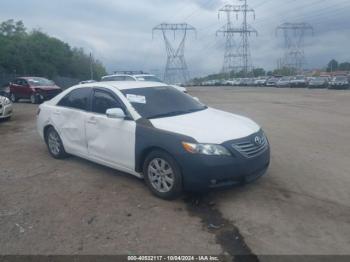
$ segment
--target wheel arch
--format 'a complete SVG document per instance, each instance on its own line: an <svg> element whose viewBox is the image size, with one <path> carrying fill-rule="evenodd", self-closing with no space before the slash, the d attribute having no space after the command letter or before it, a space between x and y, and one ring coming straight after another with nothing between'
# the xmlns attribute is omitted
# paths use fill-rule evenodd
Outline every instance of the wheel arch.
<svg viewBox="0 0 350 262"><path fill-rule="evenodd" d="M48 124L44 127L43 132L45 142L47 142L47 133L50 128L52 128L56 130L57 131L53 125L52 124Z"/></svg>
<svg viewBox="0 0 350 262"><path fill-rule="evenodd" d="M150 146L144 149L143 149L139 155L136 160L136 168L135 166L136 172L142 173L143 171L143 166L145 161L147 157L151 152L159 150L160 151L162 151L168 154L173 157L176 162L177 162L175 156L170 152L167 150L159 146Z"/></svg>

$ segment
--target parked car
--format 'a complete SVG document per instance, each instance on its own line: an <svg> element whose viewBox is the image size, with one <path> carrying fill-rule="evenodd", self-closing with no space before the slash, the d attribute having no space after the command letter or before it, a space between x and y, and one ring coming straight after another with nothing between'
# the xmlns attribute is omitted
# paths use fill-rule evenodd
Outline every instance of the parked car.
<svg viewBox="0 0 350 262"><path fill-rule="evenodd" d="M298 75L298 76L293 77L290 82L290 86L293 88L302 87L307 87L307 81L306 77L302 75Z"/></svg>
<svg viewBox="0 0 350 262"><path fill-rule="evenodd" d="M116 74L102 77L101 81L143 81L156 82L165 83L154 75L148 74L141 73L143 74ZM186 88L179 85L169 85L171 86L182 92L186 93L188 92Z"/></svg>
<svg viewBox="0 0 350 262"><path fill-rule="evenodd" d="M314 78L310 80L308 84L308 88L312 89L313 88L328 88L329 84L329 80L328 77L314 77Z"/></svg>
<svg viewBox="0 0 350 262"><path fill-rule="evenodd" d="M259 87L263 86L267 86L266 85L268 78L269 77L259 77L259 78L255 80L254 85L257 86L261 86Z"/></svg>
<svg viewBox="0 0 350 262"><path fill-rule="evenodd" d="M32 104L36 104L51 99L60 93L63 90L59 87L52 81L45 78L37 77L18 77L14 81L10 83L10 98L12 102L16 102L20 99L30 99Z"/></svg>
<svg viewBox="0 0 350 262"><path fill-rule="evenodd" d="M285 76L287 77L283 77L279 79L276 85L277 87L281 88L290 87L291 85L291 77Z"/></svg>
<svg viewBox="0 0 350 262"><path fill-rule="evenodd" d="M237 78L233 80L233 85L236 86L240 86L242 81L241 78Z"/></svg>
<svg viewBox="0 0 350 262"><path fill-rule="evenodd" d="M349 80L347 76L335 76L331 81L329 87L329 89L348 89L349 87Z"/></svg>
<svg viewBox="0 0 350 262"><path fill-rule="evenodd" d="M3 96L9 98L10 96L10 90L9 83L7 83L3 85L0 87L0 96Z"/></svg>
<svg viewBox="0 0 350 262"><path fill-rule="evenodd" d="M94 80L85 80L78 83L81 84L86 84L91 83L95 83L98 81Z"/></svg>
<svg viewBox="0 0 350 262"><path fill-rule="evenodd" d="M7 97L1 96L0 97L0 119L7 119L11 118L13 110L13 106L11 101Z"/></svg>
<svg viewBox="0 0 350 262"><path fill-rule="evenodd" d="M273 87L277 86L277 81L278 83L279 78L275 77L272 77L268 79L266 83L266 86Z"/></svg>
<svg viewBox="0 0 350 262"><path fill-rule="evenodd" d="M251 182L266 174L270 161L270 149L268 140L262 129L253 121L244 117L207 107L196 99L162 83L133 81L135 82L104 82L76 86L69 88L53 99L40 105L37 118L37 127L40 135L47 145L50 154L55 158L60 159L72 154L131 174L144 179L152 192L157 196L164 199L171 199L178 196L183 191L200 191Z"/></svg>
<svg viewBox="0 0 350 262"><path fill-rule="evenodd" d="M252 81L248 78L242 78L240 82L240 85L243 86L249 86L249 85L251 82Z"/></svg>

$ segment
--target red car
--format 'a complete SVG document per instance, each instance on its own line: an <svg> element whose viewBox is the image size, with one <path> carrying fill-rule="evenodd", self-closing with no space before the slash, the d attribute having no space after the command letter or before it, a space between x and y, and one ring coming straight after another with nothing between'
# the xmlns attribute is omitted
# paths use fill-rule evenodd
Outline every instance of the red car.
<svg viewBox="0 0 350 262"><path fill-rule="evenodd" d="M37 77L19 77L9 84L10 92L10 98L12 102L16 102L20 99L30 99L32 104L36 104L42 102L46 100L50 100L62 91L62 89L56 85L53 81L43 78Z"/></svg>

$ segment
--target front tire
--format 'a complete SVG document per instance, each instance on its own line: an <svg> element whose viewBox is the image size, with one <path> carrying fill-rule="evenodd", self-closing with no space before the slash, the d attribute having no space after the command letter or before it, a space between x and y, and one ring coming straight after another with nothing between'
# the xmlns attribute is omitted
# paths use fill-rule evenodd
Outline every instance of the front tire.
<svg viewBox="0 0 350 262"><path fill-rule="evenodd" d="M53 158L54 157L56 159L62 159L67 157L67 153L65 151L62 141L57 132L53 127L51 127L46 131L45 136L45 140L49 151Z"/></svg>
<svg viewBox="0 0 350 262"><path fill-rule="evenodd" d="M16 103L18 100L18 99L14 93L11 93L10 95L10 99L12 103Z"/></svg>
<svg viewBox="0 0 350 262"><path fill-rule="evenodd" d="M178 165L172 156L165 152L160 150L155 150L150 153L147 157L144 163L143 170L143 174L147 185L153 194L162 199L167 200L171 200L175 199L181 195L183 186L182 185L182 175L180 169Z"/></svg>
<svg viewBox="0 0 350 262"><path fill-rule="evenodd" d="M39 99L37 95L35 94L33 94L30 96L30 100L32 104L38 104L39 103Z"/></svg>

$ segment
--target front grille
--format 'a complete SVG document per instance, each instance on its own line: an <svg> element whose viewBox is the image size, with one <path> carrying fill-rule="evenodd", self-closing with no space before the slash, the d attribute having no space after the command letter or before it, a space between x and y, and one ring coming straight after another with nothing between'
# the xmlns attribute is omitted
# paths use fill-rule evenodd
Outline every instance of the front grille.
<svg viewBox="0 0 350 262"><path fill-rule="evenodd" d="M266 136L264 135L258 134L260 135L256 135L251 138L247 139L246 141L242 141L232 144L232 147L242 154L244 156L248 158L252 158L257 156L264 152L268 147L268 142ZM254 141L256 137L260 137L261 141L261 144L258 144Z"/></svg>

